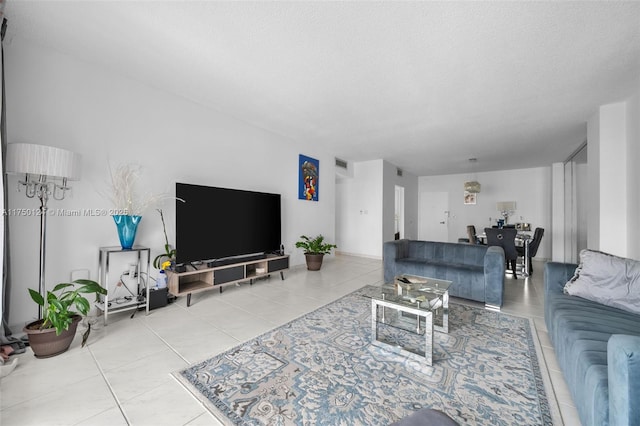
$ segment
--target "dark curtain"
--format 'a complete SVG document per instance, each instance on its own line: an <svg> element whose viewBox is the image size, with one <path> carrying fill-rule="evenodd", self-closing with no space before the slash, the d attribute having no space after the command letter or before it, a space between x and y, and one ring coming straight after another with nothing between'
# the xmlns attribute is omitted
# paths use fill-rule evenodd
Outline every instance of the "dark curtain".
<svg viewBox="0 0 640 426"><path fill-rule="evenodd" d="M3 259L2 278L0 291L2 292L2 326L0 332L0 338L3 342L7 341L5 337L12 334L8 326L10 289L9 250L9 218L5 214L4 221ZM7 136L6 123L6 103L5 84L4 61L4 41L7 25L7 19L3 17L1 31L0 33L2 42L0 43L2 75L1 79L2 91L0 122L0 135L2 146L2 180L4 200L4 208L6 209L8 204L7 187L7 176L4 172L6 164ZM4 8L4 0L0 5ZM2 12L0 9L0 16Z"/></svg>

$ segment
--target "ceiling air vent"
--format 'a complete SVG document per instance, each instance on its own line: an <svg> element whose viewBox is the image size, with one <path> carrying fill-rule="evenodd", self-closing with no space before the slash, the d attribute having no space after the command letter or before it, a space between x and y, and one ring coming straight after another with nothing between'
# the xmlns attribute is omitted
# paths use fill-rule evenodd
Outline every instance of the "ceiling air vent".
<svg viewBox="0 0 640 426"><path fill-rule="evenodd" d="M397 176L402 177L403 175L403 173L402 169L398 168L397 169Z"/></svg>
<svg viewBox="0 0 640 426"><path fill-rule="evenodd" d="M340 168L347 169L348 167L348 163L345 161L338 158L335 158L335 166Z"/></svg>

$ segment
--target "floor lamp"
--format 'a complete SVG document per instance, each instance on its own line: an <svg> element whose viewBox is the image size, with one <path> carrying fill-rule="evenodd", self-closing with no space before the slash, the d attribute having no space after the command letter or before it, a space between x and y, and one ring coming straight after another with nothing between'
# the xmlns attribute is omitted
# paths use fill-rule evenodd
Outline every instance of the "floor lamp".
<svg viewBox="0 0 640 426"><path fill-rule="evenodd" d="M38 211L40 218L40 248L39 281L39 292L46 301L45 276L46 225L47 213L47 203L50 196L59 201L65 198L65 194L70 188L67 184L67 180L78 180L80 176L80 156L70 151L58 148L34 144L16 143L7 144L6 166L6 173L24 175L24 179L18 181L18 191L21 186L25 186L25 193L28 198L37 197L40 201L40 207ZM43 318L43 307L39 306L38 319Z"/></svg>

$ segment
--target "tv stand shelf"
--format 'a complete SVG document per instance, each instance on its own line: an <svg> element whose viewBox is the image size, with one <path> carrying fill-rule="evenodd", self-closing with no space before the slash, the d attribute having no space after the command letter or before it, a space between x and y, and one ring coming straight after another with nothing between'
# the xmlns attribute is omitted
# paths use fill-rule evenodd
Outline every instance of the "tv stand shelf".
<svg viewBox="0 0 640 426"><path fill-rule="evenodd" d="M248 280L252 283L254 279L266 276L276 272L280 272L281 279L284 280L284 271L289 269L289 255L268 255L261 259L228 264L220 266L210 267L203 263L198 269L184 272L167 271L168 285L169 292L176 296L187 295L187 306L190 306L192 293L211 290L218 287L222 293L222 286Z"/></svg>

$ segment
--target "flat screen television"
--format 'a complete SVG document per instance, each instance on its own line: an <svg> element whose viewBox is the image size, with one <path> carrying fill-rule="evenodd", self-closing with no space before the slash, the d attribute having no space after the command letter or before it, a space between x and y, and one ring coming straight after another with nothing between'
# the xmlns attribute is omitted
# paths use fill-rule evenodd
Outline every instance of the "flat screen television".
<svg viewBox="0 0 640 426"><path fill-rule="evenodd" d="M281 194L266 193L181 183L176 183L176 197L184 201L176 200L176 263L181 264L215 261L223 259L275 252L280 251L281 239Z"/></svg>

